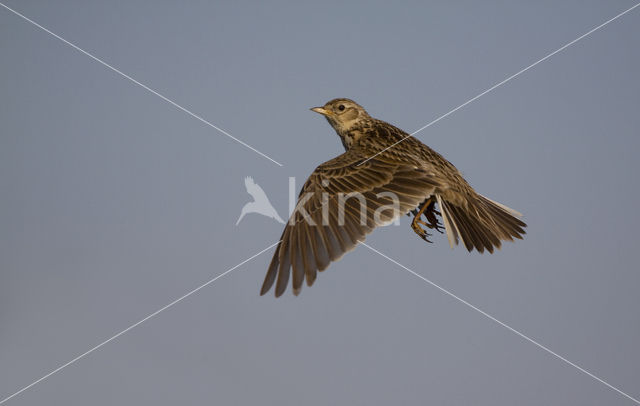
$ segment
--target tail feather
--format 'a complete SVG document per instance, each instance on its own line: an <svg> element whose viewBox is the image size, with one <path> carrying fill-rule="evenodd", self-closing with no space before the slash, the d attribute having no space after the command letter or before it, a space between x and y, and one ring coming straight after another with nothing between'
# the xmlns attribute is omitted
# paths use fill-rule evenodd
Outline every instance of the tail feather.
<svg viewBox="0 0 640 406"><path fill-rule="evenodd" d="M519 212L504 205L480 194L476 195L487 201L500 208L504 211L516 217L522 217L523 215Z"/></svg>
<svg viewBox="0 0 640 406"><path fill-rule="evenodd" d="M527 225L519 219L522 215L518 212L510 208L478 194L480 203L485 207L486 211L490 214L494 224L502 230L504 234L504 238L513 241L513 238L522 239L522 235L527 234L523 229Z"/></svg>
<svg viewBox="0 0 640 406"><path fill-rule="evenodd" d="M442 197L438 194L436 197L438 204L440 208L441 214L446 231L447 237L451 248L458 244L460 233L455 222L452 222L451 216L448 209L448 206L444 204Z"/></svg>
<svg viewBox="0 0 640 406"><path fill-rule="evenodd" d="M460 242L471 252L474 248L481 253L485 250L492 252L501 247L501 241L511 241L515 238L521 239L525 232L526 224L517 218L522 214L508 207L478 194L468 201L468 207L457 206L443 199L440 195L436 196L449 242L452 248Z"/></svg>

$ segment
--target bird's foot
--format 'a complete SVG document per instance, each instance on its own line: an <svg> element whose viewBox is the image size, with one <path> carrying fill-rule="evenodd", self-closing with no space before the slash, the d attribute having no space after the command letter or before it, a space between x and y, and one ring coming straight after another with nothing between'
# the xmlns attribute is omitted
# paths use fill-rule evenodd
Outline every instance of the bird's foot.
<svg viewBox="0 0 640 406"><path fill-rule="evenodd" d="M437 216L441 216L441 213L434 208L434 203L432 202L427 208L424 214L429 223L427 223L420 221L424 225L431 229L435 229L437 231L442 234L445 227L438 220Z"/></svg>
<svg viewBox="0 0 640 406"><path fill-rule="evenodd" d="M427 242L431 243L433 242L427 238L431 236L431 234L429 233L423 228L419 225L421 224L426 226L429 227L429 225L425 222L419 219L419 217L414 217L413 222L412 220L411 226L414 232L424 240Z"/></svg>

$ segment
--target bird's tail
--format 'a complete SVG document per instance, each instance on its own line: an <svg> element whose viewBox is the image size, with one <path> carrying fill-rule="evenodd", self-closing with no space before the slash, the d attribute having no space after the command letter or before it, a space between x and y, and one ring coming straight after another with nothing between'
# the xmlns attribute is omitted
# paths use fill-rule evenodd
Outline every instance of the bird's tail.
<svg viewBox="0 0 640 406"><path fill-rule="evenodd" d="M436 196L451 248L461 241L470 252L475 248L480 254L486 250L492 253L495 248L501 248L501 241L511 241L515 238L521 239L525 233L523 229L527 225L519 219L522 215L514 210L479 194L475 194L474 198L468 200L468 207L464 208L453 204L443 199L440 195Z"/></svg>

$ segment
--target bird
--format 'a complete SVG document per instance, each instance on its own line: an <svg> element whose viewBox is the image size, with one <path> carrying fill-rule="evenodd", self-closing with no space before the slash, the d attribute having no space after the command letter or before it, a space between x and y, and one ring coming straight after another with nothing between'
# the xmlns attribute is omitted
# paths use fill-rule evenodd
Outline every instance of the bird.
<svg viewBox="0 0 640 406"><path fill-rule="evenodd" d="M283 225L285 222L279 215L273 206L270 202L263 189L254 181L252 177L245 177L245 186L248 193L252 196L254 200L245 204L241 209L241 213L236 223L236 227L244 216L249 213L257 213L274 219Z"/></svg>
<svg viewBox="0 0 640 406"><path fill-rule="evenodd" d="M319 271L325 270L329 265L357 246L375 228L393 221L403 215L414 216L410 226L420 238L430 243L431 230L445 232L451 248L461 242L468 251L493 253L505 241L523 238L525 225L520 213L478 193L470 186L456 167L441 155L406 132L386 122L372 117L355 101L344 98L337 98L311 110L324 116L339 137L345 150L342 154L318 166L303 185L294 211L286 224L267 271L260 293L265 295L275 283L275 296L279 297L285 292L290 278L294 296L299 294L305 280L308 286L313 285ZM394 202L396 210L380 213L380 209ZM345 195L358 197L345 200Z"/></svg>

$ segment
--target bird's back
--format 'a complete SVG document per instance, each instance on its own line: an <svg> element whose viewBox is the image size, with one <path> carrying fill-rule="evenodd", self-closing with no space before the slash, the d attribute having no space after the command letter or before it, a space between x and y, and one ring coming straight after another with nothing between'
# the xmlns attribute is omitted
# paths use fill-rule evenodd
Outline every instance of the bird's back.
<svg viewBox="0 0 640 406"><path fill-rule="evenodd" d="M457 168L440 154L414 137L402 130L388 123L381 120L374 119L374 124L369 128L365 137L361 137L355 148L363 148L370 157L380 152L374 159L405 164L411 163L434 174L435 178L442 184L443 188L463 194L472 194L473 190L463 177Z"/></svg>

